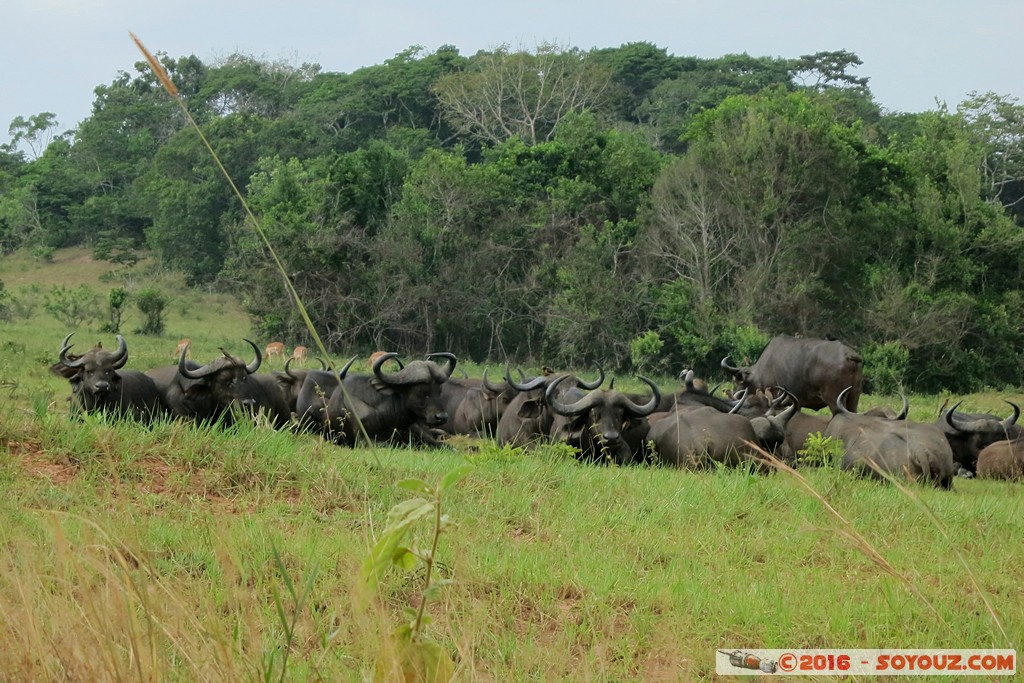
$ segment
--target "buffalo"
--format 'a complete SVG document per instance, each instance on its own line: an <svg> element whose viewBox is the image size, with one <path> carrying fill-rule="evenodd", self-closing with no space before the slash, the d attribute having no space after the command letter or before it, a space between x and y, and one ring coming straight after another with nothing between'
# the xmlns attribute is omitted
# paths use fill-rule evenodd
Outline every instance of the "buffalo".
<svg viewBox="0 0 1024 683"><path fill-rule="evenodd" d="M363 433L371 439L388 440L407 437L416 442L432 446L442 445L438 438L444 433L438 428L449 419L441 403L441 389L456 367L456 357L449 353L432 353L428 358L439 357L448 360L445 368L430 360L413 361L396 373L384 373L381 365L398 355L394 353L386 353L375 360L372 366L373 376L349 375L336 387L327 403L327 412L335 441L353 445Z"/></svg>
<svg viewBox="0 0 1024 683"><path fill-rule="evenodd" d="M681 405L651 426L647 439L653 443L658 460L663 464L691 469L705 469L716 464L734 466L747 462L756 462L761 458L760 448L786 457L785 436L788 422L797 411L797 406L791 405L780 414L759 416L752 419L738 413L744 403L740 399L730 412L723 412L711 406L693 406Z"/></svg>
<svg viewBox="0 0 1024 683"><path fill-rule="evenodd" d="M494 383L489 380L486 368L481 379L462 379L450 378L442 387L442 402L449 418L442 428L450 434L480 435L493 436L496 432L501 415L518 392L506 382Z"/></svg>
<svg viewBox="0 0 1024 683"><path fill-rule="evenodd" d="M73 333L67 335L62 342L58 363L51 366L51 371L69 380L72 388L72 411L102 412L147 423L167 415L167 409L162 394L152 379L141 371L122 369L128 359L127 345L122 335L116 335L117 348L111 353L98 346L79 356L71 357L68 353L72 347L68 343Z"/></svg>
<svg viewBox="0 0 1024 683"><path fill-rule="evenodd" d="M843 442L845 452L841 467L845 470L853 470L865 475L880 478L889 475L929 482L950 490L955 471L952 450L941 429L937 425L856 413L846 409L844 391L837 397L834 415L824 433Z"/></svg>
<svg viewBox="0 0 1024 683"><path fill-rule="evenodd" d="M357 357L353 356L338 372L325 370L291 371L286 363L286 372L289 376L302 379L296 396L295 415L299 429L318 433L331 440L336 440L332 428L333 423L328 412L328 404L331 397L345 379L350 368Z"/></svg>
<svg viewBox="0 0 1024 683"><path fill-rule="evenodd" d="M827 407L835 413L836 399L847 387L845 409L855 412L863 386L863 358L855 351L839 340L778 336L770 341L753 366L731 367L728 356L721 361L721 365L734 379L737 385L750 391L780 386L790 391L804 408L815 410Z"/></svg>
<svg viewBox="0 0 1024 683"><path fill-rule="evenodd" d="M653 395L645 404L638 404L629 397L611 388L607 390L595 389L577 398L574 393L580 391L574 388L566 392L559 392L559 385L571 376L559 375L545 389L545 400L549 408L556 414L569 419L563 423L552 423L559 432L550 434L553 441L566 443L578 450L582 460L594 462L609 459L620 465L628 464L642 457L644 440L649 429L646 417L656 410L661 397L658 387L646 377L638 378L650 387Z"/></svg>
<svg viewBox="0 0 1024 683"><path fill-rule="evenodd" d="M1020 437L1010 440L998 441L987 446L977 456L977 477L985 479L998 479L1016 481L1024 480L1024 437Z"/></svg>
<svg viewBox="0 0 1024 683"><path fill-rule="evenodd" d="M1017 438L1022 435L1022 430L1016 423L1020 415L1020 408L1010 401L1005 402L1012 407L1012 414L1003 420L992 414L970 414L956 412L961 402L957 403L948 410L941 412L936 422L945 435L953 451L953 457L960 474L968 476L975 474L979 454L984 448L996 442Z"/></svg>
<svg viewBox="0 0 1024 683"><path fill-rule="evenodd" d="M526 382L519 383L512 379L509 367L506 366L505 380L507 385L519 393L512 399L502 414L497 426L497 440L500 445L524 446L548 437L555 421L555 414L549 410L545 399L547 386L566 373L555 373L546 368L542 375ZM573 388L596 389L603 384L605 377L604 371L598 365L599 379L587 382L569 374L571 380L559 385L559 394L566 392Z"/></svg>
<svg viewBox="0 0 1024 683"><path fill-rule="evenodd" d="M152 369L146 373L155 382L172 414L176 416L201 422L223 420L226 425L234 421L230 411L232 405L249 398L245 384L262 362L261 351L252 341L245 339L255 352L255 359L249 364L221 349L222 356L202 366L186 360L187 348L181 352L178 365Z"/></svg>

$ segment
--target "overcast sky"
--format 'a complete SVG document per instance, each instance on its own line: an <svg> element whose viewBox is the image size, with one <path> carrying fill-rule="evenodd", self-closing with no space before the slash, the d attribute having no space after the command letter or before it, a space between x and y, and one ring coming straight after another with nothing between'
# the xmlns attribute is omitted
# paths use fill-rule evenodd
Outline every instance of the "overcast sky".
<svg viewBox="0 0 1024 683"><path fill-rule="evenodd" d="M380 63L414 44L433 50L447 43L466 55L505 44L531 48L544 41L586 49L646 40L678 56L717 57L731 53L790 58L821 51L850 50L865 62L855 74L867 77L876 100L887 110L914 112L935 109L937 99L953 108L972 90L1024 98L1024 0L636 0L419 0L245 0L134 0L0 0L4 25L0 49L0 142L8 142L7 126L14 117L54 111L63 131L89 116L96 86L112 82L119 70L131 70L141 56L127 33L132 30L152 52L163 51L175 58L193 53L208 64L237 51L272 60L319 63L325 71L345 72Z"/></svg>

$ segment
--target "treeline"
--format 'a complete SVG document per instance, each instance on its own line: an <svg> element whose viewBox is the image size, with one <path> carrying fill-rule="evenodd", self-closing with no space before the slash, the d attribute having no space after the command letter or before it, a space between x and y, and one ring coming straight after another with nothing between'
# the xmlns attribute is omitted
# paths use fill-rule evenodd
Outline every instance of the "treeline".
<svg viewBox="0 0 1024 683"><path fill-rule="evenodd" d="M1009 96L978 95L950 109L911 114L886 112L874 101L854 53L826 52L789 59L729 55L715 60L674 56L646 42L588 51L545 45L528 52L504 48L463 57L454 47L412 48L383 63L347 74L235 56L211 66L192 56L160 59L269 236L322 336L335 349L447 350L478 360L528 359L578 367L593 361L651 372L688 366L712 373L722 355L754 357L771 334L837 335L862 350L876 389L961 390L1024 384L1022 306L1024 108ZM236 291L263 336L310 342L275 268L202 144L144 62L97 89L92 115L74 131L56 136L57 122L46 112L12 122L13 142L0 152L0 249L33 249L43 257L62 246L88 244L99 258L131 264L145 251L197 284Z"/></svg>

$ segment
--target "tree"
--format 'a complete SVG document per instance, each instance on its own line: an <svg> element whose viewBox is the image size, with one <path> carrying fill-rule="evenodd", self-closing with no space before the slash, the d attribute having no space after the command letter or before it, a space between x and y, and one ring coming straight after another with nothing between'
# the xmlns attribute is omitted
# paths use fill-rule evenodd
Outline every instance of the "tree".
<svg viewBox="0 0 1024 683"><path fill-rule="evenodd" d="M26 119L20 116L16 117L11 123L8 130L11 140L7 147L11 152L21 146L27 147L32 159L38 159L52 140L59 136L55 133L58 125L55 114L51 112L42 112Z"/></svg>
<svg viewBox="0 0 1024 683"><path fill-rule="evenodd" d="M604 111L612 81L608 69L587 53L546 43L538 46L533 53L522 50L513 52L505 45L490 53L480 53L473 57L465 70L444 75L437 81L435 89L445 116L458 131L481 142L495 144L516 136L530 145L551 139L559 121L570 112Z"/></svg>
<svg viewBox="0 0 1024 683"><path fill-rule="evenodd" d="M985 196L999 202L1013 213L1019 224L1024 224L1024 105L1019 104L1018 99L1011 96L1001 96L991 92L981 94L973 91L968 98L958 106L957 110L965 119L973 141L984 149L983 168L985 184Z"/></svg>
<svg viewBox="0 0 1024 683"><path fill-rule="evenodd" d="M142 334L153 335L161 335L165 327L164 312L167 302L163 294L155 288L150 287L140 290L137 294L136 299L137 307L144 317L144 321L138 332Z"/></svg>

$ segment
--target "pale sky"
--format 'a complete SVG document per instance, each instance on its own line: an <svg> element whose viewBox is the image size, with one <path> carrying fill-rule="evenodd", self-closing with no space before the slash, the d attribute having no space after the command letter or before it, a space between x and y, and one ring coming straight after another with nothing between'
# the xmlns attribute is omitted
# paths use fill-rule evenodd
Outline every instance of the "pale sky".
<svg viewBox="0 0 1024 683"><path fill-rule="evenodd" d="M63 131L89 116L96 86L112 82L120 70L130 71L142 57L128 35L132 30L150 50L176 57L194 54L208 64L235 52L292 63L317 62L326 71L345 72L380 63L415 44L432 50L451 43L465 56L503 44L531 48L545 41L589 50L646 40L677 56L717 57L731 53L790 58L822 51L849 50L865 62L854 74L866 78L877 101L887 110L913 112L936 109L936 99L954 109L972 90L1024 98L1024 1L1020 0L633 0L442 0L426 1L392 0L355 2L351 0L173 0L159 3L141 0L0 0L4 26L0 46L0 142L8 142L7 127L14 117L54 111Z"/></svg>

